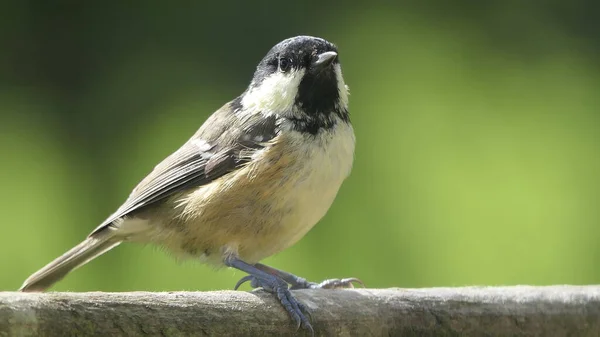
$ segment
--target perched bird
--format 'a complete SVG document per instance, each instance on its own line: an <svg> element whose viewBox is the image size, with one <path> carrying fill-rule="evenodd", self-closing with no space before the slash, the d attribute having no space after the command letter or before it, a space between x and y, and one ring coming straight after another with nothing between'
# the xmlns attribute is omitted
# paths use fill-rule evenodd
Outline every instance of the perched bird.
<svg viewBox="0 0 600 337"><path fill-rule="evenodd" d="M21 291L43 291L75 269L123 242L153 243L165 247L179 256L192 258L218 266L232 267L250 274L239 281L236 288L245 281L275 294L296 323L312 331L303 306L291 294L290 289L350 287L357 279L328 280L318 284L259 263L263 259L287 248L303 237L324 215L330 207L342 183L350 173L354 157L355 138L348 111L348 89L343 78L336 46L320 37L298 36L283 41L274 46L259 63L249 86L242 94L212 114L194 135L180 148L155 167L153 171L137 185L123 205L99 226L82 242L29 277L21 287Z"/></svg>

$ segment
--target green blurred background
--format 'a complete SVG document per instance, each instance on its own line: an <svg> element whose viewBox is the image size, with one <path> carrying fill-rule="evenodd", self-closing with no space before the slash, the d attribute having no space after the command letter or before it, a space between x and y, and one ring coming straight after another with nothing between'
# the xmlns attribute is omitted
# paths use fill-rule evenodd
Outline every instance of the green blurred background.
<svg viewBox="0 0 600 337"><path fill-rule="evenodd" d="M264 262L316 281L327 278L357 276L370 287L411 287L516 284L600 283L600 206L600 27L591 1L453 1L341 2L337 4L318 1L290 2L241 1L119 2L38 1L4 1L0 6L0 187L1 222L0 239L0 290L15 290L28 275L76 244L121 204L135 185L158 162L184 142L212 112L244 90L259 60L273 44L300 33L321 36L338 45L347 83L351 88L351 112L357 136L355 167L327 216L296 246ZM179 262L157 248L129 244L121 246L68 276L53 289L78 291L181 290L230 289L244 273L231 270L216 271L192 261Z"/></svg>

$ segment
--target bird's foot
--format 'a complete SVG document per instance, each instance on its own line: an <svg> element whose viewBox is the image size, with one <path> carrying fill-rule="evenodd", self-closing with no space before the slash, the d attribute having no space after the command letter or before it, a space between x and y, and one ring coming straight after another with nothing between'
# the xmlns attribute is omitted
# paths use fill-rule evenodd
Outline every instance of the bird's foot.
<svg viewBox="0 0 600 337"><path fill-rule="evenodd" d="M244 277L237 282L234 289L237 290L244 282L250 282L251 288L261 288L268 292L276 294L280 302L292 318L297 324L298 328L301 326L306 329L314 336L314 331L305 313L310 316L310 314L306 307L297 301L289 290L304 289L327 289L354 288L354 283L358 283L364 287L364 283L360 280L356 278L330 279L318 283L310 282L305 279L284 271L273 268L260 263L252 264L248 264L236 258L232 257L225 261L227 265L249 273L249 275Z"/></svg>
<svg viewBox="0 0 600 337"><path fill-rule="evenodd" d="M309 330L310 334L314 336L314 331L310 322L306 315L310 316L310 314L306 307L301 303L297 301L295 297L291 293L287 283L285 281L274 276L271 278L262 278L252 275L248 275L238 281L234 289L235 291L244 283L250 281L250 285L253 289L260 288L268 292L276 295L282 305L297 325L297 329L301 327Z"/></svg>
<svg viewBox="0 0 600 337"><path fill-rule="evenodd" d="M250 275L244 277L235 285L235 290L245 282L250 281L251 288L261 288L267 292L275 294L281 304L297 325L297 330L301 327L307 330L314 337L314 330L307 316L307 314L310 318L310 314L306 307L293 296L286 281L276 275L269 274L253 266L235 258L226 260L226 264L232 267L248 272Z"/></svg>

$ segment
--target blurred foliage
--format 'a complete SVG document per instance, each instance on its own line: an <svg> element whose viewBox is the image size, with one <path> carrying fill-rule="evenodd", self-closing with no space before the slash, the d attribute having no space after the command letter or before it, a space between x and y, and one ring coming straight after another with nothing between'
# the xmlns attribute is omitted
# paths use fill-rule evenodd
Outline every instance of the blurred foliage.
<svg viewBox="0 0 600 337"><path fill-rule="evenodd" d="M50 2L40 1L5 1L0 6L0 175L2 218L0 237L1 290L16 289L29 274L79 242L123 201L136 183L158 162L186 140L211 112L243 91L260 59L272 45L287 37L302 34L321 36L338 44L346 80L351 88L351 112L358 140L354 170L327 216L296 246L264 262L314 280L358 276L370 287L399 287L515 284L600 283L600 225L600 71L599 67L600 29L590 1L435 1L365 2L361 1L284 3L260 1L176 2ZM121 246L68 276L54 290L202 290L231 288L243 273L227 270L217 272L192 261L178 263L159 249L130 244Z"/></svg>

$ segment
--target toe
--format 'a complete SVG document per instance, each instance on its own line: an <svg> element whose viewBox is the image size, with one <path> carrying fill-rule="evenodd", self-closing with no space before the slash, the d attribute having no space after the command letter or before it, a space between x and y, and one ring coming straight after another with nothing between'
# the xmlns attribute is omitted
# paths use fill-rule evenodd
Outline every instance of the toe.
<svg viewBox="0 0 600 337"><path fill-rule="evenodd" d="M296 330L301 327L309 331L312 337L314 335L314 331L310 322L304 312L308 312L305 306L299 302L295 298L287 287L287 284L281 285L276 289L277 296L283 306L291 317L297 324Z"/></svg>
<svg viewBox="0 0 600 337"><path fill-rule="evenodd" d="M344 279L332 279L326 280L315 286L314 288L325 289L329 289L350 288L354 288L354 283L357 283L364 287L364 284L360 279L356 278L346 278Z"/></svg>

